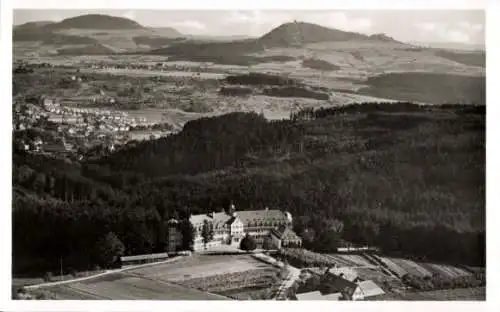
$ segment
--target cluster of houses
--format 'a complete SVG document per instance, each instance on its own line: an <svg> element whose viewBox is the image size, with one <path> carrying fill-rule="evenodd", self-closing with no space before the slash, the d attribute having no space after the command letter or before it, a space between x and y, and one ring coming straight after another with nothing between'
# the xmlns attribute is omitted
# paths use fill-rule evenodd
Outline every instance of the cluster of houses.
<svg viewBox="0 0 500 312"><path fill-rule="evenodd" d="M237 247L245 236L249 235L255 239L257 245L262 245L266 237L271 239L273 243L277 248L286 247L299 247L303 244L301 238L296 235L291 228L292 224L292 215L286 211L265 209L261 210L254 210L236 211L234 205L231 205L228 211L217 212L213 212L206 214L192 215L189 220L194 229L194 243L193 247L194 251L198 251L212 248L224 245L231 245ZM179 228L179 220L173 219L168 221L168 252L174 252L180 249L182 244L182 234ZM213 239L209 242L205 244L203 241L202 232L204 224L208 223L213 232Z"/></svg>
<svg viewBox="0 0 500 312"><path fill-rule="evenodd" d="M196 63L190 63L186 62L180 63L173 63L159 62L155 64L143 64L126 62L124 63L109 63L102 62L98 63L85 63L81 65L87 68L101 70L108 70L131 69L151 70L168 71L189 71L197 73L206 72L217 72L218 69L211 67L210 64L200 65Z"/></svg>
<svg viewBox="0 0 500 312"><path fill-rule="evenodd" d="M43 139L40 135L32 136L22 135L16 142L16 148L27 151L54 154L66 154L81 150L91 150L99 145L109 151L113 151L117 145L125 144L132 139L134 131L145 132L155 129L156 123L147 122L145 118L131 118L124 112L105 110L97 108L91 108L63 105L56 99L42 96L33 100L39 105L24 102L15 104L13 114L13 130L21 134L27 130L34 129L36 133L44 132ZM143 139L151 139L149 135Z"/></svg>
<svg viewBox="0 0 500 312"><path fill-rule="evenodd" d="M33 128L37 126L40 122L48 117L48 114L40 109L34 105L29 105L14 104L13 121L13 130L25 130Z"/></svg>
<svg viewBox="0 0 500 312"><path fill-rule="evenodd" d="M364 280L358 277L357 273L353 269L345 267L334 267L321 271L321 269L308 269L304 270L306 283L308 278L317 278L315 285L304 291L299 289L295 295L296 299L300 301L317 300L328 300L332 301L343 300L352 300L357 301L385 294L384 290L371 280Z"/></svg>

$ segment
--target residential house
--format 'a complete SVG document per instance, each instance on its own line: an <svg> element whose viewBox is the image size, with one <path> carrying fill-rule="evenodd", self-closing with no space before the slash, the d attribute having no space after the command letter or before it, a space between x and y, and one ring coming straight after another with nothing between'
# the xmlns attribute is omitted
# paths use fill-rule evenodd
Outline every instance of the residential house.
<svg viewBox="0 0 500 312"><path fill-rule="evenodd" d="M363 293L359 285L334 274L328 272L321 277L321 282L318 289L323 295L328 295L332 294L341 293L348 300L360 300L364 299Z"/></svg>

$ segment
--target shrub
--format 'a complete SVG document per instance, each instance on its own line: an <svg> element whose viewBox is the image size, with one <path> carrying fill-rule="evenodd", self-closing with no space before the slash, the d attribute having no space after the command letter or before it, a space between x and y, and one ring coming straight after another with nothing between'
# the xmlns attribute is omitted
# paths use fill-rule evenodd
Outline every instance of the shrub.
<svg viewBox="0 0 500 312"><path fill-rule="evenodd" d="M329 100L329 95L326 93L313 91L301 86L300 87L294 86L289 86L285 87L278 87L266 88L263 92L265 95L283 97L293 97L310 98L320 100Z"/></svg>
<svg viewBox="0 0 500 312"><path fill-rule="evenodd" d="M240 244L240 249L246 251L251 251L256 249L256 243L254 239L254 238L247 234L241 241Z"/></svg>
<svg viewBox="0 0 500 312"><path fill-rule="evenodd" d="M55 294L47 291L41 291L37 293L35 297L37 301L38 300L53 300L57 299Z"/></svg>
<svg viewBox="0 0 500 312"><path fill-rule="evenodd" d="M47 282L51 282L53 278L52 272L46 272L44 276L44 281Z"/></svg>
<svg viewBox="0 0 500 312"><path fill-rule="evenodd" d="M104 237L99 240L96 244L96 249L100 263L105 267L109 267L113 264L117 262L118 258L123 255L125 249L124 245L112 231Z"/></svg>
<svg viewBox="0 0 500 312"><path fill-rule="evenodd" d="M340 67L323 60L319 59L306 59L302 61L302 65L303 67L307 67L312 69L323 70L331 71L340 69Z"/></svg>
<svg viewBox="0 0 500 312"><path fill-rule="evenodd" d="M222 87L219 91L220 94L228 96L243 96L252 94L252 92L253 92L251 88L243 87Z"/></svg>

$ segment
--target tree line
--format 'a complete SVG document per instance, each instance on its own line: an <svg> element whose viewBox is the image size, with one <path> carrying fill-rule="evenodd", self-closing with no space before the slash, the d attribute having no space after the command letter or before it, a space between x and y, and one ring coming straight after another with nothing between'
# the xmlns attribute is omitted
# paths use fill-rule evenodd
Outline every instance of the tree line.
<svg viewBox="0 0 500 312"><path fill-rule="evenodd" d="M61 256L68 267L89 267L101 262L96 242L112 232L123 243L125 255L162 251L166 249L167 221L173 218L182 220L184 232L189 233L188 215L219 210L233 201L239 210L270 208L287 210L293 214L295 231L302 237L305 248L320 252L331 252L345 241L376 246L385 253L443 262L476 265L485 265L484 188L484 113L462 107L437 107L414 114L411 108L369 104L337 109L335 113L310 120L267 121L256 113L235 113L213 118L205 118L189 122L181 133L162 139L140 143L94 161L81 162L37 156L16 151L13 156L13 231L14 267L19 272L58 267ZM189 249L189 237L182 245ZM25 266L26 261L32 263L32 269Z"/></svg>

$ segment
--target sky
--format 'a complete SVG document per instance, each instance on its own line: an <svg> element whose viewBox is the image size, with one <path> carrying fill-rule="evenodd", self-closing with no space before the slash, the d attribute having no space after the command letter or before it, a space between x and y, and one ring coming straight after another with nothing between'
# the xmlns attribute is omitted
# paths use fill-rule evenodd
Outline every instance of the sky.
<svg viewBox="0 0 500 312"><path fill-rule="evenodd" d="M227 36L260 36L283 23L295 20L314 23L328 27L368 34L384 33L400 41L409 42L484 44L485 13L481 10L370 10L363 11L357 10L290 11L274 10L229 11L197 10L84 10L18 9L14 11L13 21L16 26L25 22L46 20L59 21L65 18L92 13L98 13L126 17L136 21L143 26L158 27L172 27L185 34L198 35Z"/></svg>

